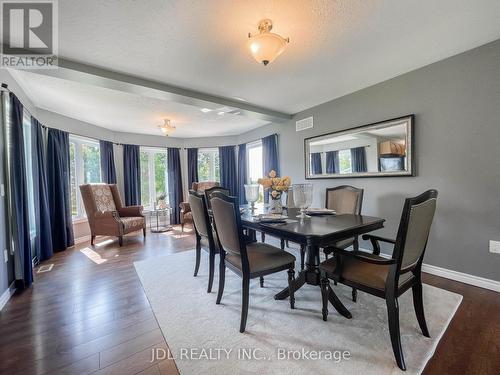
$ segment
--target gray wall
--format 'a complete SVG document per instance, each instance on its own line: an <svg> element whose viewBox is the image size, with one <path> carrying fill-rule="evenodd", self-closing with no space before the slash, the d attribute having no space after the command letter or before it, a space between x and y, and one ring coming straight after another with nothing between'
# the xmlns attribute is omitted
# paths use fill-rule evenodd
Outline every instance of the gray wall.
<svg viewBox="0 0 500 375"><path fill-rule="evenodd" d="M289 175L295 183L304 181L303 139L307 137L415 113L417 177L314 180L315 198L314 206L324 206L325 188L342 184L354 185L366 189L362 213L387 218L386 227L378 234L395 237L404 198L416 195L430 188L439 190L438 207L424 263L500 281L500 254L489 253L489 240L500 240L500 40L492 43L431 65L299 113L291 124L265 127L240 136L240 141L250 140L275 132L279 133L281 173ZM314 128L299 133L295 132L295 120L314 115Z"/></svg>

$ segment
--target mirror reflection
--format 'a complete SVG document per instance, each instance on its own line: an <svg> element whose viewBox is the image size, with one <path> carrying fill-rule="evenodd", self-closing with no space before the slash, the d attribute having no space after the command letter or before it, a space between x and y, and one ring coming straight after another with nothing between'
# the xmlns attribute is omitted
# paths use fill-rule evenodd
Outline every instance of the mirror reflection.
<svg viewBox="0 0 500 375"><path fill-rule="evenodd" d="M373 176L392 176L413 175L412 160L412 137L413 115L400 118L306 139L305 142L306 178L368 177Z"/></svg>

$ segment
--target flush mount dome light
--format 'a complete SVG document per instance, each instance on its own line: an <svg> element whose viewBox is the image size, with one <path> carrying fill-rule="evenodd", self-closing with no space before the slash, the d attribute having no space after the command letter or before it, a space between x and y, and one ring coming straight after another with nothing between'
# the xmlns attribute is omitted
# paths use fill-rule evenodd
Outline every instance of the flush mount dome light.
<svg viewBox="0 0 500 375"><path fill-rule="evenodd" d="M164 124L160 125L159 126L160 130L162 131L165 136L168 136L175 131L176 128L173 124L172 126L169 119L164 119Z"/></svg>
<svg viewBox="0 0 500 375"><path fill-rule="evenodd" d="M289 38L284 38L277 34L270 32L272 28L272 21L269 19L265 19L260 21L258 28L260 33L253 36L249 33L249 37L248 46L251 53L257 62L267 65L283 52L287 43L289 43Z"/></svg>

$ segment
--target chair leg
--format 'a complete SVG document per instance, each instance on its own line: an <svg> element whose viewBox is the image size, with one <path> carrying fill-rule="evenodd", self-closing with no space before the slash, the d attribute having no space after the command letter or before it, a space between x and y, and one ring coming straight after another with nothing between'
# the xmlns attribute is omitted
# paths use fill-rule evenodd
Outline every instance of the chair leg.
<svg viewBox="0 0 500 375"><path fill-rule="evenodd" d="M146 229L144 226L143 231L143 237L146 238Z"/></svg>
<svg viewBox="0 0 500 375"><path fill-rule="evenodd" d="M123 244L123 236L118 236L119 244L120 248Z"/></svg>
<svg viewBox="0 0 500 375"><path fill-rule="evenodd" d="M196 257L194 273L194 277L196 277L199 270L200 263L201 257L201 245L199 241L199 239L197 239L196 242L196 247L195 251L196 253Z"/></svg>
<svg viewBox="0 0 500 375"><path fill-rule="evenodd" d="M95 235L91 235L91 246L95 245L94 244L94 241L96 237Z"/></svg>
<svg viewBox="0 0 500 375"><path fill-rule="evenodd" d="M184 223L185 222L181 223L181 233L183 233L184 229Z"/></svg>
<svg viewBox="0 0 500 375"><path fill-rule="evenodd" d="M304 245L300 245L300 250L301 266L301 271L303 271L305 267L304 263L305 253L305 249Z"/></svg>
<svg viewBox="0 0 500 375"><path fill-rule="evenodd" d="M250 280L248 276L244 276L242 280L242 309L241 314L240 333L243 333L245 331L247 319L248 312L249 298L249 282Z"/></svg>
<svg viewBox="0 0 500 375"><path fill-rule="evenodd" d="M219 284L217 297L216 302L216 304L220 304L222 297L224 289L225 281L225 262L223 258L221 258L219 266Z"/></svg>
<svg viewBox="0 0 500 375"><path fill-rule="evenodd" d="M285 248L285 241L282 237L280 240L280 246L281 250L284 250Z"/></svg>
<svg viewBox="0 0 500 375"><path fill-rule="evenodd" d="M293 265L288 271L288 280L289 288L290 308L293 309L294 309L295 301L294 291L295 273Z"/></svg>
<svg viewBox="0 0 500 375"><path fill-rule="evenodd" d="M209 255L209 280L208 284L207 293L211 293L213 282L214 277L215 259L215 253L211 251Z"/></svg>
<svg viewBox="0 0 500 375"><path fill-rule="evenodd" d="M259 280L260 282L260 287L263 288L264 286L264 278L262 275Z"/></svg>
<svg viewBox="0 0 500 375"><path fill-rule="evenodd" d="M355 302L357 301L357 290L356 288L352 288L352 301Z"/></svg>
<svg viewBox="0 0 500 375"><path fill-rule="evenodd" d="M430 337L425 318L423 305L422 286L421 282L419 282L413 286L412 289L414 308L419 325L424 336Z"/></svg>
<svg viewBox="0 0 500 375"><path fill-rule="evenodd" d="M265 242L265 233L261 232L261 242Z"/></svg>
<svg viewBox="0 0 500 375"><path fill-rule="evenodd" d="M320 282L321 287L322 301L322 316L324 321L327 321L328 311L328 306L329 298L328 300L329 292L329 282L328 278L324 275L323 275Z"/></svg>
<svg viewBox="0 0 500 375"><path fill-rule="evenodd" d="M399 321L399 310L397 298L389 295L386 300L388 315L389 329L391 341L392 346L394 355L398 366L402 371L406 370L402 348L401 343Z"/></svg>
<svg viewBox="0 0 500 375"><path fill-rule="evenodd" d="M289 242L288 240L285 240L286 247L289 248L290 247Z"/></svg>

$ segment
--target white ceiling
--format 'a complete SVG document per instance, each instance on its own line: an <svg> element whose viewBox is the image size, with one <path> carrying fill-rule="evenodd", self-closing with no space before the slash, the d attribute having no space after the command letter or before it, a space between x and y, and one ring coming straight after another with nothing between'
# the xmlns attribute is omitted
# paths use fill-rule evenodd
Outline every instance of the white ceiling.
<svg viewBox="0 0 500 375"><path fill-rule="evenodd" d="M223 136L240 134L268 123L243 116L226 113L220 116L216 110L205 114L197 107L170 101L155 99L56 78L22 71L11 71L13 76L37 107L93 124L115 131L157 135L163 135L157 125L163 124L163 119L168 118L177 129L171 136L183 138Z"/></svg>
<svg viewBox="0 0 500 375"><path fill-rule="evenodd" d="M252 104L292 114L500 38L500 1L496 0L257 0L150 0L146 2L134 0L59 0L59 55L67 59L168 84L229 98L241 97ZM185 121L186 127L175 136L197 136L241 133L262 123L240 116L232 119L202 116L193 107L135 96L22 73L27 87L38 94L28 93L35 103L47 109L109 128L117 127L131 131L153 133L154 126L164 116ZM246 48L248 32L256 33L258 20L270 17L274 23L274 31L291 40L284 53L266 67L256 63Z"/></svg>

